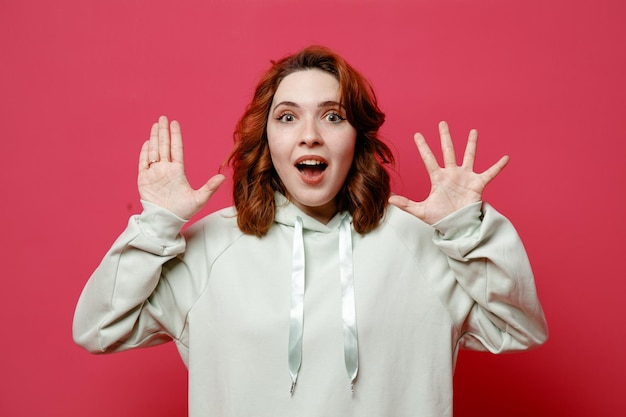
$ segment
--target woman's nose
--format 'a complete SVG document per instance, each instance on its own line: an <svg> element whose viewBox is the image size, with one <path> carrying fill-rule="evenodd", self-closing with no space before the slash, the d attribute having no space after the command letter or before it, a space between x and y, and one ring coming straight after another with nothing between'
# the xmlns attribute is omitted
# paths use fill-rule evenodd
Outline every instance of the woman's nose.
<svg viewBox="0 0 626 417"><path fill-rule="evenodd" d="M309 146L319 145L323 143L323 140L320 128L316 120L304 120L302 124L302 130L300 134L300 140L302 144Z"/></svg>

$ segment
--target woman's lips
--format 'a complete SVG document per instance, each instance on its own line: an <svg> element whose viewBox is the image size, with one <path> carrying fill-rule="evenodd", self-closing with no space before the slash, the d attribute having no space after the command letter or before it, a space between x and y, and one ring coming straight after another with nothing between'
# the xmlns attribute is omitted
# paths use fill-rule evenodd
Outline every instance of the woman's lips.
<svg viewBox="0 0 626 417"><path fill-rule="evenodd" d="M299 171L304 182L308 184L316 184L322 181L325 171L328 166L325 160L319 157L301 157L296 162L295 166Z"/></svg>

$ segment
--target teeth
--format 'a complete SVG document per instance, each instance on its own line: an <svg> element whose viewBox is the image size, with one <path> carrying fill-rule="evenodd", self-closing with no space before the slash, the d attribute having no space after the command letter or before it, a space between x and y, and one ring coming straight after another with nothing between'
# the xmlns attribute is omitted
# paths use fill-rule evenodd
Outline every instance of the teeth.
<svg viewBox="0 0 626 417"><path fill-rule="evenodd" d="M300 162L299 161L299 165L317 166L322 164L322 162L317 160L305 160Z"/></svg>

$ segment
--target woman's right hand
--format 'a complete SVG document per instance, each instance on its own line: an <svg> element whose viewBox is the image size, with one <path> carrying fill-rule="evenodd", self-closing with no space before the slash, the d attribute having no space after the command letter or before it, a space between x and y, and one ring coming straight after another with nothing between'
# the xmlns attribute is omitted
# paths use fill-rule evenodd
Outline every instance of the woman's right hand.
<svg viewBox="0 0 626 417"><path fill-rule="evenodd" d="M138 175L138 186L141 199L165 208L183 219L189 219L204 207L209 199L224 181L224 175L218 174L209 179L203 186L196 190L191 187L186 177L184 168L182 136L180 126L177 121L172 121L170 125L166 116L161 116L157 123L153 124L149 139L143 145L140 153Z"/></svg>

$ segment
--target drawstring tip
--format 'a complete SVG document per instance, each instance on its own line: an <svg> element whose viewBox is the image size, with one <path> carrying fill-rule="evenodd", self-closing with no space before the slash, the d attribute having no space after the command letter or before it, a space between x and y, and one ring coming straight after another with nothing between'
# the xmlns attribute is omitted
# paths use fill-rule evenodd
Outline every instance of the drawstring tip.
<svg viewBox="0 0 626 417"><path fill-rule="evenodd" d="M351 381L350 386L351 393L354 394L354 381Z"/></svg>
<svg viewBox="0 0 626 417"><path fill-rule="evenodd" d="M293 396L295 388L296 383L294 380L291 385L290 394L292 396Z"/></svg>

